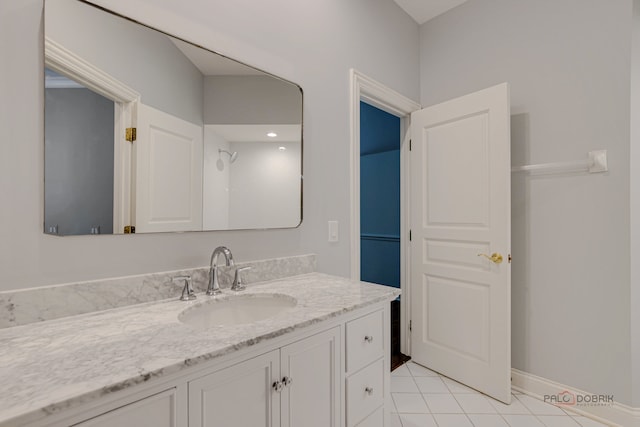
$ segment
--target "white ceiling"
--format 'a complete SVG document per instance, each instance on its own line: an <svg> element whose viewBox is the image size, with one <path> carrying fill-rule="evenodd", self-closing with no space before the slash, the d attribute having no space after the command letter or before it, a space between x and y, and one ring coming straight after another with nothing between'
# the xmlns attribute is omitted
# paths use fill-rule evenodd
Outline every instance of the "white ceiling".
<svg viewBox="0 0 640 427"><path fill-rule="evenodd" d="M466 2L468 0L394 0L397 4L415 20L418 24L422 24L427 21L457 6Z"/></svg>
<svg viewBox="0 0 640 427"><path fill-rule="evenodd" d="M204 125L207 129L212 130L228 142L300 142L301 138L301 125L257 125L245 124L243 125ZM268 132L273 132L277 133L277 137L267 137Z"/></svg>
<svg viewBox="0 0 640 427"><path fill-rule="evenodd" d="M170 39L182 52L200 71L204 76L219 75L265 75L263 72L207 50L171 37Z"/></svg>

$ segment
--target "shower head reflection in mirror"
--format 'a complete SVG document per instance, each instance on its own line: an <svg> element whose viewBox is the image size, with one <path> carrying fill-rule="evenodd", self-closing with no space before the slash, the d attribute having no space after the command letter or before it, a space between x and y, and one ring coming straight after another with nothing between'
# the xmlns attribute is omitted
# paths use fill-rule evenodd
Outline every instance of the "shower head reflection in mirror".
<svg viewBox="0 0 640 427"><path fill-rule="evenodd" d="M234 163L236 161L238 154L238 152L237 151L231 152L227 150L224 150L219 148L218 151L218 153L224 153L228 154L230 158L229 161L230 163Z"/></svg>
<svg viewBox="0 0 640 427"><path fill-rule="evenodd" d="M112 201L113 209L103 222L86 217L87 226L76 232L73 218L57 202L79 195L74 189L82 182L94 182L98 177L71 174L68 182L45 181L58 184L55 189L45 186L45 232L55 225L59 235L89 234L92 226L122 234L124 226L134 225L137 233L153 232L283 228L298 227L302 218L302 89L294 84L79 0L46 0L45 5L45 66L62 77L68 77L102 96L111 94L115 85L124 96L108 97L123 113L109 116L123 129L116 129L113 137L114 153L111 174L103 174L105 182L110 180L114 192L102 191L98 195ZM64 162L72 158L87 163L81 168L90 174L94 163L103 163L106 156L93 149L70 157L60 151L64 144L49 135L54 129L68 129L69 123L65 117L73 113L56 100L68 92L82 89L50 88L47 95L45 134L45 172L53 173L68 166ZM73 199L74 211L86 214L89 201ZM137 128L137 139L132 143L124 140L125 128ZM286 155L273 156L273 144L287 147ZM78 131L80 138L94 138L94 134ZM94 115L90 102L82 110ZM145 52L145 61L140 61L140 52ZM69 24L82 21L82 26Z"/></svg>

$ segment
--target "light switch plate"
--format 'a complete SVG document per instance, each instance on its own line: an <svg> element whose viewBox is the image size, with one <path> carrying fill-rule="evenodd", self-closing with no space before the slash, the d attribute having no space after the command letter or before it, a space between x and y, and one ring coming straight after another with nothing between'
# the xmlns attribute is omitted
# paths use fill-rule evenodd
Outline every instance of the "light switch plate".
<svg viewBox="0 0 640 427"><path fill-rule="evenodd" d="M328 224L328 241L331 242L338 242L339 240L339 226L338 221L329 221Z"/></svg>

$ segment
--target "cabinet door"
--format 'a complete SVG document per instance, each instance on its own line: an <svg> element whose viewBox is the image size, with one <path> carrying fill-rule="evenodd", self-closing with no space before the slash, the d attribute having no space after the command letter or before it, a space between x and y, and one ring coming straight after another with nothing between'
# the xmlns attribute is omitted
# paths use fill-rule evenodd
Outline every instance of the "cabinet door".
<svg viewBox="0 0 640 427"><path fill-rule="evenodd" d="M115 426L122 427L178 427L176 402L177 400L175 388L171 389L143 399L74 425L77 427L111 427Z"/></svg>
<svg viewBox="0 0 640 427"><path fill-rule="evenodd" d="M268 353L200 378L189 383L189 427L221 427L225 426L280 427L280 393L273 390L272 384L280 378L280 362L278 349Z"/></svg>
<svg viewBox="0 0 640 427"><path fill-rule="evenodd" d="M340 328L336 327L330 330L296 342L281 349L281 364L282 376L291 380L290 384L285 386L282 391L282 427L339 427L340 420Z"/></svg>

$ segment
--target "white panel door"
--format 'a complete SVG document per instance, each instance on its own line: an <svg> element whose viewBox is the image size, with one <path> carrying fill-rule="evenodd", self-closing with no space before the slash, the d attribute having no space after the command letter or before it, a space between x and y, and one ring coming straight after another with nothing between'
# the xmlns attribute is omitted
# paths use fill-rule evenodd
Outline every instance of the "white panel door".
<svg viewBox="0 0 640 427"><path fill-rule="evenodd" d="M504 402L510 403L510 301L510 168L510 121L509 88L506 83L412 113L411 193L411 275L412 359L417 362ZM502 254L503 262L497 263L481 255Z"/></svg>
<svg viewBox="0 0 640 427"><path fill-rule="evenodd" d="M273 389L272 384L280 380L280 365L279 350L275 350L268 353L200 378L189 383L189 427L220 427L224 426L271 427L280 427L280 398L281 394Z"/></svg>
<svg viewBox="0 0 640 427"><path fill-rule="evenodd" d="M132 216L135 220L136 232L187 231L202 230L203 127L183 120L140 103L138 110L138 136L134 144L135 158L135 212Z"/></svg>
<svg viewBox="0 0 640 427"><path fill-rule="evenodd" d="M282 391L281 427L340 427L340 421L340 328L336 327L330 330L281 348L281 371L285 385Z"/></svg>

